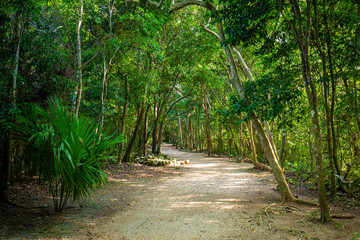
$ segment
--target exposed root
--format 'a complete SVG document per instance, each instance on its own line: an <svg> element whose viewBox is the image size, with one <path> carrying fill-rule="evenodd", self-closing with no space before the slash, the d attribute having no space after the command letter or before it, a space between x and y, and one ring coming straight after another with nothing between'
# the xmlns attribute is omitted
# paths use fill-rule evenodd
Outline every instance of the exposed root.
<svg viewBox="0 0 360 240"><path fill-rule="evenodd" d="M283 197L282 202L281 200L281 204L288 203L294 203L310 205L315 206L319 206L319 203L311 201L295 198L295 197L291 195L292 196Z"/></svg>
<svg viewBox="0 0 360 240"><path fill-rule="evenodd" d="M310 205L315 206L319 206L319 203L311 201L300 199L294 198L293 202L296 203Z"/></svg>
<svg viewBox="0 0 360 240"><path fill-rule="evenodd" d="M335 214L331 214L330 218L331 216L331 218L344 219L352 219L357 217L353 215L347 215Z"/></svg>
<svg viewBox="0 0 360 240"><path fill-rule="evenodd" d="M274 203L272 203L265 209L264 210L265 215L268 217L270 217L269 213L277 214L284 213L292 213L298 211L302 211L302 209L296 206L292 205L288 205L284 206Z"/></svg>
<svg viewBox="0 0 360 240"><path fill-rule="evenodd" d="M252 163L254 164L254 165L257 169L266 170L272 172L271 168L264 164L257 162Z"/></svg>

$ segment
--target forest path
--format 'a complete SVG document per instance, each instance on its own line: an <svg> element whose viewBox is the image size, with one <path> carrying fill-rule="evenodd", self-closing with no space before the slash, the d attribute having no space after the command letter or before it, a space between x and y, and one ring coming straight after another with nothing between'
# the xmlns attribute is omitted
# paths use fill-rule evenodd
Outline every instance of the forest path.
<svg viewBox="0 0 360 240"><path fill-rule="evenodd" d="M122 211L114 215L111 220L93 229L91 233L94 238L117 239L129 240L136 239L142 240L149 239L159 240L166 239L179 239L183 240L192 239L314 239L309 237L314 234L320 237L315 239L333 239L337 231L332 228L325 231L318 223L306 223L304 215L311 216L311 207L304 207L308 210L284 212L275 210L264 212L273 203L279 203L280 194L272 189L277 185L271 173L253 169L252 164L231 162L224 158L207 157L199 153L191 153L178 151L168 143L162 146L162 152L170 157L186 160L190 160L190 164L184 166L182 175L162 178L157 182L140 183L139 187L146 187L145 191L139 192L131 204ZM284 206L279 205L282 210Z"/></svg>

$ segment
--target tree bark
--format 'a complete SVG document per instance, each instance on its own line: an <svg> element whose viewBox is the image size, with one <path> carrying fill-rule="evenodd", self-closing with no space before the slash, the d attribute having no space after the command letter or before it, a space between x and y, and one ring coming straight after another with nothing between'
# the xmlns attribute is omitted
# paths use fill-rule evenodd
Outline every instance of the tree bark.
<svg viewBox="0 0 360 240"><path fill-rule="evenodd" d="M128 103L129 97L129 89L128 82L126 79L125 84L125 102L123 108L122 116L121 119L121 123L119 127L119 135L123 135L125 132L125 126L127 110ZM121 163L123 151L125 143L120 143L118 155L118 163Z"/></svg>
<svg viewBox="0 0 360 240"><path fill-rule="evenodd" d="M108 70L106 64L105 52L103 50L103 76L102 87L101 102L100 119L101 117L100 124L100 131L102 131L104 125L105 109L105 100L106 96L107 82L107 72ZM101 133L100 136L101 138Z"/></svg>
<svg viewBox="0 0 360 240"><path fill-rule="evenodd" d="M83 0L80 0L80 5L81 3L80 10L80 15L76 30L77 36L76 48L77 50L77 68L76 75L78 83L78 85L75 99L75 115L78 116L79 112L80 105L82 97L83 86L82 73L82 62L81 43L81 32L83 13L84 3L83 5Z"/></svg>
<svg viewBox="0 0 360 240"><path fill-rule="evenodd" d="M135 128L132 135L128 145L124 156L122 160L124 162L129 162L130 160L130 155L133 147L135 143L136 137L140 128L143 117L145 110L145 104L143 101L140 107L140 111L137 119Z"/></svg>
<svg viewBox="0 0 360 240"><path fill-rule="evenodd" d="M152 133L152 153L155 154L157 149L158 135L159 130L158 129L158 122L160 115L158 107L158 103L156 100L154 107L154 116L155 120L154 121L154 125Z"/></svg>
<svg viewBox="0 0 360 240"><path fill-rule="evenodd" d="M178 118L178 141L177 148L180 149L183 147L183 141L182 128L181 119L179 115Z"/></svg>
<svg viewBox="0 0 360 240"><path fill-rule="evenodd" d="M203 83L202 86L201 84L203 94L202 103L202 107L204 111L205 115L205 128L207 143L208 152L208 156L211 156L212 148L211 136L210 129L210 119L208 109L208 104L206 100L205 89L205 87Z"/></svg>

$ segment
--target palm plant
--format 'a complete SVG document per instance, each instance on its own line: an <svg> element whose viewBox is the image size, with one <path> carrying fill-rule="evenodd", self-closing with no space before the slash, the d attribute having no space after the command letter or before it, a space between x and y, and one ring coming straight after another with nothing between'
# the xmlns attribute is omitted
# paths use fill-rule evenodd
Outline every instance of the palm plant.
<svg viewBox="0 0 360 240"><path fill-rule="evenodd" d="M124 141L122 137L114 137L114 134L108 134L108 131L96 131L98 124L91 122L84 118L79 118L72 115L67 111L58 99L51 99L49 102L49 109L48 111L36 105L29 106L23 111L23 115L19 116L15 128L17 133L17 137L28 142L27 160L25 161L29 169L39 174L40 179L48 182L49 186L49 191L53 197L54 207L56 211L61 212L64 208L69 198L75 201L87 196L97 188L101 187L108 179L102 170L99 161L110 157L103 155L104 151L110 148L116 144Z"/></svg>

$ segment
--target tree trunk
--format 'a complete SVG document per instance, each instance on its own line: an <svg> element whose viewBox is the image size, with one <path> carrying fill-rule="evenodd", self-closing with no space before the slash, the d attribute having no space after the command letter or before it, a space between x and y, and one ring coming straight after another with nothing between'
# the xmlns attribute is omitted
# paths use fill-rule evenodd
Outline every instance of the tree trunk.
<svg viewBox="0 0 360 240"><path fill-rule="evenodd" d="M197 121L198 135L198 141L199 151L202 152L202 141L201 136L200 121L200 108L199 111L198 117Z"/></svg>
<svg viewBox="0 0 360 240"><path fill-rule="evenodd" d="M223 141L223 130L221 124L219 126L219 131L218 146L218 151L220 151L220 153L223 149L223 144L224 146ZM233 136L233 133L232 134Z"/></svg>
<svg viewBox="0 0 360 240"><path fill-rule="evenodd" d="M178 141L177 148L180 149L183 147L183 139L182 130L181 119L179 115L178 118Z"/></svg>
<svg viewBox="0 0 360 240"><path fill-rule="evenodd" d="M11 152L11 136L12 134L11 127L7 128L9 129L5 129L4 140L1 151L2 151L1 155L0 174L0 202L5 203L9 201L9 188L10 174ZM21 35L22 29L21 20L22 12L21 9L18 13L18 18L16 30L16 35L17 43L15 52L14 65L13 75L12 82L10 90L11 91L9 95L10 96L8 101L10 106L11 111L9 114L9 122L13 122L15 117L14 115L14 111L16 107L17 103L16 99L17 93L17 82L19 71L19 61L20 53Z"/></svg>
<svg viewBox="0 0 360 240"><path fill-rule="evenodd" d="M154 109L154 116L155 120L154 121L154 125L152 133L152 153L155 154L157 149L158 135L159 132L158 127L158 121L160 116L159 115L158 106L158 102L155 102Z"/></svg>
<svg viewBox="0 0 360 240"><path fill-rule="evenodd" d="M146 156L147 154L147 143L149 135L148 130L148 125L149 113L151 106L149 103L148 106L146 109L144 121L144 125L142 133L142 139L140 149L140 155L142 155Z"/></svg>
<svg viewBox="0 0 360 240"><path fill-rule="evenodd" d="M297 27L295 22L293 28L293 34L300 50L302 71L302 74L311 114L314 141L313 148L313 152L315 160L315 165L317 173L317 177L318 197L320 205L321 215L321 221L326 222L330 220L330 214L328 206L325 188L322 153L321 137L319 117L318 112L318 108L317 91L315 82L311 76L311 72L309 54L309 43L312 24L311 15L311 5L310 0L306 0L306 18L304 19L306 22L299 21ZM302 11L297 0L292 0L292 9L294 17L298 19L302 19ZM316 5L313 6L316 12ZM304 22L306 27L303 26Z"/></svg>
<svg viewBox="0 0 360 240"><path fill-rule="evenodd" d="M103 50L103 78L102 85L101 102L101 106L100 117L101 115L100 124L100 131L102 131L104 125L105 109L104 110L105 106L106 91L107 87L107 69L106 62L105 53ZM101 133L100 136L101 138Z"/></svg>
<svg viewBox="0 0 360 240"><path fill-rule="evenodd" d="M191 152L193 151L195 147L194 138L194 133L192 123L191 114L189 117L189 151Z"/></svg>
<svg viewBox="0 0 360 240"><path fill-rule="evenodd" d="M281 164L282 168L284 165L284 154L285 150L286 138L286 130L285 126L282 127L281 140L281 147L279 156L279 160Z"/></svg>
<svg viewBox="0 0 360 240"><path fill-rule="evenodd" d="M276 157L276 155L265 132L260 122L257 118L255 118L253 123L260 139L263 144L263 149L266 157L269 161L269 163L279 186L281 193L281 197L283 202L286 201L298 201L300 200L295 199L293 195L292 195L289 187L286 181L285 176Z"/></svg>
<svg viewBox="0 0 360 240"><path fill-rule="evenodd" d="M119 127L119 135L123 135L125 132L125 125L127 110L128 103L129 97L129 89L128 82L126 79L125 84L125 103L124 103L122 115L121 119L121 123ZM125 143L120 143L118 155L118 163L121 163L123 151Z"/></svg>
<svg viewBox="0 0 360 240"><path fill-rule="evenodd" d="M157 141L157 145L156 154L160 154L161 152L161 146L163 139L164 127L165 119L165 115L164 118L161 123L159 129L159 133Z"/></svg>
<svg viewBox="0 0 360 240"><path fill-rule="evenodd" d="M239 156L240 156L241 152L240 154L240 149L235 139L234 133L233 132L230 126L229 125L229 130L231 134L232 141L233 141L235 148Z"/></svg>
<svg viewBox="0 0 360 240"><path fill-rule="evenodd" d="M145 110L145 104L143 101L140 107L140 111L137 119L135 128L132 135L128 145L124 156L122 160L124 162L129 162L130 160L130 155L133 147L135 143L136 137L140 128L143 117Z"/></svg>
<svg viewBox="0 0 360 240"><path fill-rule="evenodd" d="M83 89L82 70L82 62L81 43L81 32L82 22L84 3L83 5L83 0L80 0L80 5L81 3L80 10L80 15L76 30L77 36L76 48L77 50L77 67L76 76L78 81L78 85L75 99L75 115L78 116L82 94Z"/></svg>
<svg viewBox="0 0 360 240"><path fill-rule="evenodd" d="M211 136L210 129L210 120L208 110L208 105L206 99L205 91L205 87L203 83L202 86L201 84L203 94L202 103L202 107L204 111L205 115L205 128L207 143L208 152L208 156L211 156L212 148Z"/></svg>
<svg viewBox="0 0 360 240"><path fill-rule="evenodd" d="M337 195L336 184L335 169L333 159L334 161L333 154L333 149L331 131L331 119L330 121L331 116L330 111L328 99L329 93L329 89L328 82L324 82L324 101L326 113L326 138L328 150L328 154L330 170L331 191L330 192L331 196L334 197Z"/></svg>

